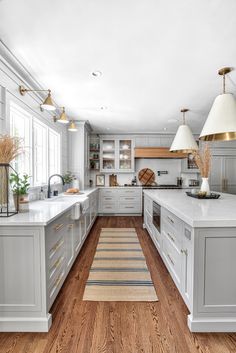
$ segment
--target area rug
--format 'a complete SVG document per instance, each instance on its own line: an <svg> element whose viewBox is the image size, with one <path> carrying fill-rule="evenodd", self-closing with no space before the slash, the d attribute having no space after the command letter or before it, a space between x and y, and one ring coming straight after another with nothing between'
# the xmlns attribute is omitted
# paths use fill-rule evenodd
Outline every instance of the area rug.
<svg viewBox="0 0 236 353"><path fill-rule="evenodd" d="M135 228L102 228L95 255L86 285L83 300L94 301L158 301L156 293L145 259Z"/></svg>

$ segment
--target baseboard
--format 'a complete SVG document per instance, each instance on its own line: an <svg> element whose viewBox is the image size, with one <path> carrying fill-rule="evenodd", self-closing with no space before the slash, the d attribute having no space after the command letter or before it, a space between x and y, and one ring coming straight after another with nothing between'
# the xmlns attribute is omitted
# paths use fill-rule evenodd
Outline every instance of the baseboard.
<svg viewBox="0 0 236 353"><path fill-rule="evenodd" d="M51 314L47 314L47 316L45 317L34 317L30 318L14 317L10 317L0 318L0 332L48 332L51 326L52 322L52 318Z"/></svg>
<svg viewBox="0 0 236 353"><path fill-rule="evenodd" d="M233 318L221 318L217 317L213 318L202 318L194 319L193 320L192 315L188 315L188 326L191 332L236 332L236 319L232 317Z"/></svg>

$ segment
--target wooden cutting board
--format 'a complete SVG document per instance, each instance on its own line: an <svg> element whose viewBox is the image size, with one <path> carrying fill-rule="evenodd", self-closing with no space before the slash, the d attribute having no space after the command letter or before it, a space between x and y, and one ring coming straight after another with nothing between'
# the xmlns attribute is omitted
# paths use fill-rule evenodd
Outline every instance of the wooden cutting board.
<svg viewBox="0 0 236 353"><path fill-rule="evenodd" d="M150 169L149 168L145 168L141 170L140 169L138 176L138 178L141 184L144 185L151 185L155 183L155 176L154 172Z"/></svg>

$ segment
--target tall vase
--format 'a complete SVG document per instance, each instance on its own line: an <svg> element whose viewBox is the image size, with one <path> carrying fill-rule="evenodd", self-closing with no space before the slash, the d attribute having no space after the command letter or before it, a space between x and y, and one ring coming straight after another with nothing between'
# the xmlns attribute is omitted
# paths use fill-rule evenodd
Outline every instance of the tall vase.
<svg viewBox="0 0 236 353"><path fill-rule="evenodd" d="M202 177L202 182L200 190L202 192L206 192L208 196L209 194L210 196L210 188L208 178L204 177Z"/></svg>

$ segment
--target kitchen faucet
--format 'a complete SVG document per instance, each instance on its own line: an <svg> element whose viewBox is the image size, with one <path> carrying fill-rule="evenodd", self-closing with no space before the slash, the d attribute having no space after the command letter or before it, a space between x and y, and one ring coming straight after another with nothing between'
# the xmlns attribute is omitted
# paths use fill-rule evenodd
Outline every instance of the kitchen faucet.
<svg viewBox="0 0 236 353"><path fill-rule="evenodd" d="M64 178L59 174L54 174L50 176L48 180L48 198L49 198L51 197L51 193L50 182L53 177L56 176L61 178L63 186L65 183Z"/></svg>

